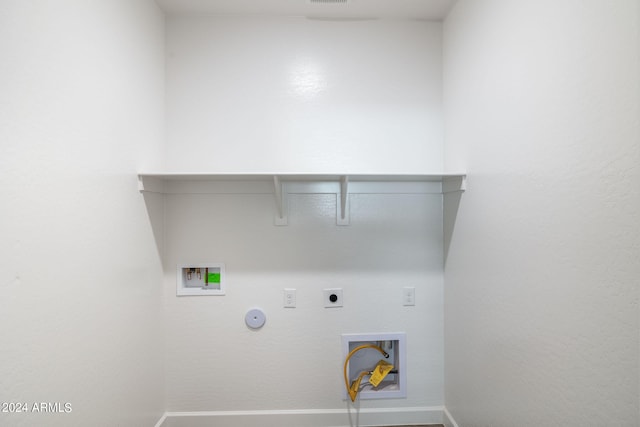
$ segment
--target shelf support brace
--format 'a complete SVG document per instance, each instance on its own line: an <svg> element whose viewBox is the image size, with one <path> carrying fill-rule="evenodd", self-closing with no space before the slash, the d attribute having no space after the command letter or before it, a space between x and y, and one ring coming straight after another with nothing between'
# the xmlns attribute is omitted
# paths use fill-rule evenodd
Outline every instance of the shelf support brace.
<svg viewBox="0 0 640 427"><path fill-rule="evenodd" d="M164 180L161 178L138 175L138 188L139 192L143 194L147 192L152 193L164 193Z"/></svg>
<svg viewBox="0 0 640 427"><path fill-rule="evenodd" d="M349 225L349 219L348 190L349 178L347 175L340 177L340 194L337 195L337 218L336 225Z"/></svg>
<svg viewBox="0 0 640 427"><path fill-rule="evenodd" d="M442 184L442 193L444 194L456 192L462 192L466 191L467 187L467 175L461 175L458 176L443 177Z"/></svg>
<svg viewBox="0 0 640 427"><path fill-rule="evenodd" d="M275 196L275 201L277 210L274 223L278 226L283 226L288 225L287 210L288 210L287 195L286 191L283 191L283 185L278 176L274 174L273 178L274 182Z"/></svg>

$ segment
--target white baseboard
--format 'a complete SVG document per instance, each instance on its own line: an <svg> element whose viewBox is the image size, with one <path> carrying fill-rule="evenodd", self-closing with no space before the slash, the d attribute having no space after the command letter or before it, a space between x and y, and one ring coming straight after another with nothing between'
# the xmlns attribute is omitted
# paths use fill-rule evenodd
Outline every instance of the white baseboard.
<svg viewBox="0 0 640 427"><path fill-rule="evenodd" d="M242 411L211 411L189 412L166 412L155 427L208 427L213 426L236 427L263 427L267 426L282 427L353 427L428 424L440 424L445 422L445 414L446 408L442 406L434 407L378 408L369 408L357 410L354 408L346 409L272 410Z"/></svg>
<svg viewBox="0 0 640 427"><path fill-rule="evenodd" d="M459 427L452 416L449 412L445 407L443 411L444 413L443 419L443 423L445 427Z"/></svg>

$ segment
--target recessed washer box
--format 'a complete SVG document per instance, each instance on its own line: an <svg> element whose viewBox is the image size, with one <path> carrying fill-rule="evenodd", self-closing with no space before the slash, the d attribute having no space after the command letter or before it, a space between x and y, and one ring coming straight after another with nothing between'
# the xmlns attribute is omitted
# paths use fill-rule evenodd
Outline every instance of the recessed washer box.
<svg viewBox="0 0 640 427"><path fill-rule="evenodd" d="M221 295L225 295L225 279L224 264L220 263L208 263L206 264L186 264L177 266L177 290L176 295L181 296Z"/></svg>
<svg viewBox="0 0 640 427"><path fill-rule="evenodd" d="M357 377L360 372L373 370L379 360L384 360L392 364L394 368L376 388L367 382L368 376L362 381L363 386L358 395L358 399L376 399L407 398L407 391L406 332L392 333L342 334L343 361L352 350L364 344L373 344L382 348L390 356L386 359L375 349L364 349L354 354L350 360L347 369L347 375L350 382ZM343 399L348 399L347 392L343 384Z"/></svg>

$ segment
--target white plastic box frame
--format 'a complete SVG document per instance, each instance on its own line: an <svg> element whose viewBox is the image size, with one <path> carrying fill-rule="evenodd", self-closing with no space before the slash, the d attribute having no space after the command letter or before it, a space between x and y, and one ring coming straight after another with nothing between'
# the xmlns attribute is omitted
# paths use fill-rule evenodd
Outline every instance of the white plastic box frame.
<svg viewBox="0 0 640 427"><path fill-rule="evenodd" d="M374 349L362 349L351 357L347 370L347 374L350 382L357 377L360 372L367 370L372 370L381 359L393 364L397 374L389 374L377 388L368 383L368 377L364 378L362 383L364 386L358 394L358 399L373 399L406 398L406 379L406 333L379 333L357 334L342 334L343 362L351 350L362 344L385 342L391 342L392 346L389 350L385 349L390 356L386 360L383 355ZM343 399L349 399L345 387L343 387Z"/></svg>
<svg viewBox="0 0 640 427"><path fill-rule="evenodd" d="M177 270L176 296L225 295L225 277L224 264L220 263L205 263L200 264L186 264L178 265ZM191 272L190 277L188 272L192 269L196 271Z"/></svg>

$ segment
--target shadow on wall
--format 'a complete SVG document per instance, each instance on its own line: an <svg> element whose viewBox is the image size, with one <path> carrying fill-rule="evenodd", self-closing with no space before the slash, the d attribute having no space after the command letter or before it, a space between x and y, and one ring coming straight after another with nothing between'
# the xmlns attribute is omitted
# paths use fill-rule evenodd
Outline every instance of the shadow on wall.
<svg viewBox="0 0 640 427"><path fill-rule="evenodd" d="M443 263L446 268L449 250L454 232L456 219L460 204L463 192L452 192L443 194L443 235L444 239L443 244Z"/></svg>
<svg viewBox="0 0 640 427"><path fill-rule="evenodd" d="M151 226L156 246L159 259L163 260L164 244L164 195L159 193L149 192L143 192L144 201L146 206L149 222Z"/></svg>
<svg viewBox="0 0 640 427"><path fill-rule="evenodd" d="M417 195L352 195L352 223L345 227L336 225L336 195L292 195L290 199L291 218L288 227L273 226L274 214L272 194L239 195L225 194L171 195L165 200L163 194L143 192L158 252L168 272L174 268L165 264L170 258L197 259L205 255L212 259L218 259L223 255L228 262L236 261L242 268L254 271L295 270L314 271L327 269L349 271L439 271L442 267L442 198L439 194Z"/></svg>

